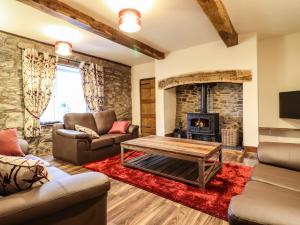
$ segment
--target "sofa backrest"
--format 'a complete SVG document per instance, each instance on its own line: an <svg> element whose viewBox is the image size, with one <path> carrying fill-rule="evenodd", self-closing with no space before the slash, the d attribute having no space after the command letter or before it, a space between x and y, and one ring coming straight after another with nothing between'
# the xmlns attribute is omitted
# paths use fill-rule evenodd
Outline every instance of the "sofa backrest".
<svg viewBox="0 0 300 225"><path fill-rule="evenodd" d="M284 143L266 142L262 142L259 144L258 151L258 158L260 162L286 168L288 169L300 171L300 144Z"/></svg>
<svg viewBox="0 0 300 225"><path fill-rule="evenodd" d="M75 124L89 128L97 132L97 128L95 122L95 120L92 113L66 113L64 117L64 125L65 129L74 130L75 130Z"/></svg>
<svg viewBox="0 0 300 225"><path fill-rule="evenodd" d="M106 134L111 129L114 122L115 121L117 120L115 112L112 110L104 110L106 111L97 112L93 113L93 117L94 116L97 129L97 132L100 134Z"/></svg>

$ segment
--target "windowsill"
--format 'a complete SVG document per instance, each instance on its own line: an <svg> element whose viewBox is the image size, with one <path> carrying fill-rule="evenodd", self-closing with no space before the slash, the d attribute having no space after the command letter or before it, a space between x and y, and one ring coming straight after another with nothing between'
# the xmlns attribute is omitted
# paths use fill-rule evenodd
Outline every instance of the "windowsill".
<svg viewBox="0 0 300 225"><path fill-rule="evenodd" d="M54 124L63 123L59 121L55 121L53 122L47 122L41 123L41 125L42 127L53 126Z"/></svg>

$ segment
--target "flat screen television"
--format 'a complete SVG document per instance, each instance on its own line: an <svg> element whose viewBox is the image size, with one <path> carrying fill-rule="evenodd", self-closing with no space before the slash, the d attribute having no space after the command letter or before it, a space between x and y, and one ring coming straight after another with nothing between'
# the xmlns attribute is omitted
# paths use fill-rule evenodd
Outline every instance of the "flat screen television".
<svg viewBox="0 0 300 225"><path fill-rule="evenodd" d="M280 118L287 118L296 119L300 119L300 91L292 91L290 92L280 92L279 95L280 114Z"/></svg>

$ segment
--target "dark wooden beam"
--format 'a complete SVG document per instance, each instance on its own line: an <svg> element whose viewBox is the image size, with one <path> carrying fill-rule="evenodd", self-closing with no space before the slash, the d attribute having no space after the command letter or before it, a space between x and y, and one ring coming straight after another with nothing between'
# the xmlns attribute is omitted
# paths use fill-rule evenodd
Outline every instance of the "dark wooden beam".
<svg viewBox="0 0 300 225"><path fill-rule="evenodd" d="M238 35L235 30L232 24L226 9L221 0L197 0L199 4L212 23L215 28L226 45L228 47L230 47L238 44Z"/></svg>
<svg viewBox="0 0 300 225"><path fill-rule="evenodd" d="M111 27L101 22L96 20L90 16L78 10L77 10L66 4L57 0L16 0L18 1L35 8L46 13L55 17L60 18L80 28L91 32L109 40L127 47L133 50L144 54L156 59L164 59L166 55L162 52L153 48L150 46L126 35L118 30Z"/></svg>

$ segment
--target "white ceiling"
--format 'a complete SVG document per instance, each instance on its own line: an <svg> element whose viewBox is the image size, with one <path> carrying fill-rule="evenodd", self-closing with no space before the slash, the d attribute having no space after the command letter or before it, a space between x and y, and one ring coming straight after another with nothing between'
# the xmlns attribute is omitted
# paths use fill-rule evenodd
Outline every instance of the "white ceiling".
<svg viewBox="0 0 300 225"><path fill-rule="evenodd" d="M142 13L142 30L132 35L131 36L160 50L167 52L215 41L220 39L214 28L201 9L196 0L85 0L61 0L79 10L88 14L97 19L117 28L118 10L122 7L129 6L132 2ZM78 28L60 19L48 15L14 0L1 0L0 15L0 29L9 32L41 41L53 44L56 40L63 40L70 41L73 45L75 50L89 54L123 63L129 65L134 65L152 61L153 59L91 33ZM236 30L240 33L258 32L259 36L263 38L300 31L300 0L223 0ZM57 33L45 32L45 29L52 28L57 26L64 30Z"/></svg>

